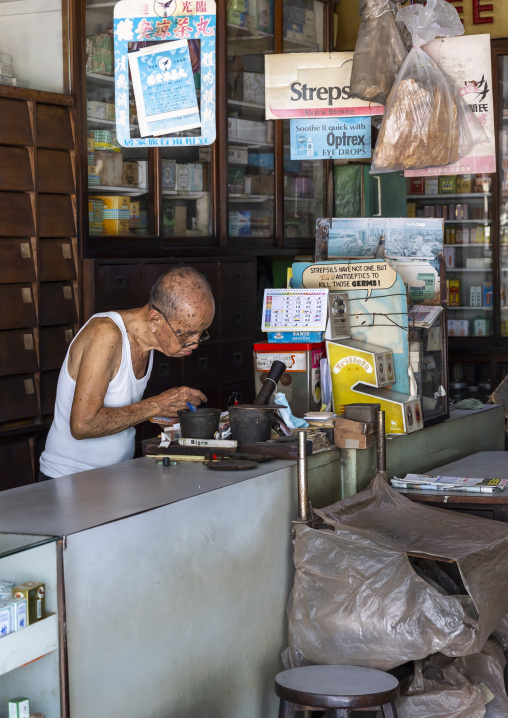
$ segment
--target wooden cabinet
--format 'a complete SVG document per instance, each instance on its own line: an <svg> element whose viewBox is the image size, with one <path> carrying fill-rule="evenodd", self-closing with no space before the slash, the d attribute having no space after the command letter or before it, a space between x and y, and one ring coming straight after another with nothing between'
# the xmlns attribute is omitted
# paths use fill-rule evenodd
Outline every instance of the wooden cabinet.
<svg viewBox="0 0 508 718"><path fill-rule="evenodd" d="M70 340L78 327L78 256L76 226L76 161L74 135L74 111L72 98L35 91L22 91L16 96L12 89L0 85L0 251L0 413L0 458L16 470L1 475L14 477L9 486L33 482L38 473L38 457L53 409L58 371ZM8 487L2 478L0 489Z"/></svg>
<svg viewBox="0 0 508 718"><path fill-rule="evenodd" d="M263 4L263 10L258 12L256 3L243 13L230 0L217 0L216 75L217 140L212 147L185 146L142 149L116 146L114 111L114 65L95 67L93 56L85 57L85 33L90 46L103 44L113 17L113 5L87 3L82 42L81 64L76 70L80 87L86 88L79 99L82 122L87 131L81 138L81 154L89 159L88 188L83 187L82 204L95 197L99 205L82 214L81 227L86 257L161 256L169 249L175 256L202 256L204 248L208 252L226 248L238 255L294 253L294 249L314 251L316 218L332 215L327 192L331 162L314 160L310 155L301 161L290 160L289 120L265 121L264 84L264 57L272 53L314 52L332 50L334 0L306 0L305 7L291 0ZM127 225L111 229L95 214L112 197L127 198L131 219ZM200 101L201 60L199 42L193 42L190 53L199 105ZM129 118L131 138L140 136L134 111ZM134 107L132 86L128 90ZM190 130L184 134L197 134L200 130ZM294 24L294 17L300 18L301 24Z"/></svg>

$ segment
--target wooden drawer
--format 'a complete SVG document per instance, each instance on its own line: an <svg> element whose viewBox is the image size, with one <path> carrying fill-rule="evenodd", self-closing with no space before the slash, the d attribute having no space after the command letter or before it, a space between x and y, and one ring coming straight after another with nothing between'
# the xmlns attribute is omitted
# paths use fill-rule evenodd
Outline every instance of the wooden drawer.
<svg viewBox="0 0 508 718"><path fill-rule="evenodd" d="M159 352L155 351L152 373L143 397L155 396L171 388L182 386L182 359L176 358L168 357Z"/></svg>
<svg viewBox="0 0 508 718"><path fill-rule="evenodd" d="M36 372L38 368L37 354L33 332L30 330L12 330L0 332L0 375L2 376L23 373Z"/></svg>
<svg viewBox="0 0 508 718"><path fill-rule="evenodd" d="M248 381L253 375L253 346L252 341L226 341L221 344L220 360L221 368L221 383L227 382L229 383L237 381Z"/></svg>
<svg viewBox="0 0 508 718"><path fill-rule="evenodd" d="M33 191L33 179L29 153L25 147L6 147L0 146L0 166L3 170L0 173L0 190Z"/></svg>
<svg viewBox="0 0 508 718"><path fill-rule="evenodd" d="M220 402L220 390L218 386L208 386L202 385L193 387L198 389L204 393L207 398L206 406L209 408L217 408L223 410L226 408L226 404L222 405Z"/></svg>
<svg viewBox="0 0 508 718"><path fill-rule="evenodd" d="M33 375L29 374L23 374L14 376L0 377L0 422L11 421L34 417L39 414L39 407L35 379Z"/></svg>
<svg viewBox="0 0 508 718"><path fill-rule="evenodd" d="M185 266L191 266L203 275L207 279L211 286L213 295L217 304L219 300L219 264L216 262L198 262L194 263L186 261Z"/></svg>
<svg viewBox="0 0 508 718"><path fill-rule="evenodd" d="M69 239L46 239L40 241L39 245L40 263L40 277L41 281L73 280L76 279L76 269L74 257L72 241Z"/></svg>
<svg viewBox="0 0 508 718"><path fill-rule="evenodd" d="M37 317L32 288L32 284L8 284L4 285L0 285L0 307L8 307L8 311L4 311L0 312L0 330L9 329L32 327L37 325Z"/></svg>
<svg viewBox="0 0 508 718"><path fill-rule="evenodd" d="M29 195L25 193L5 192L0 192L0 235L11 237L26 237L31 236L35 233L31 199Z"/></svg>
<svg viewBox="0 0 508 718"><path fill-rule="evenodd" d="M0 124L0 143L8 145L32 145L32 132L27 102L2 98L0 98L0 116L2 120Z"/></svg>
<svg viewBox="0 0 508 718"><path fill-rule="evenodd" d="M40 237L67 237L75 235L75 227L74 216L71 198L67 195L43 194L39 194L39 233Z"/></svg>
<svg viewBox="0 0 508 718"><path fill-rule="evenodd" d="M41 297L40 322L41 326L67 324L72 324L77 322L77 314L73 286L71 282L61 283L56 282L54 283L42 283L40 286Z"/></svg>
<svg viewBox="0 0 508 718"><path fill-rule="evenodd" d="M32 460L32 454L29 439L18 439L7 442L0 443L0 465L7 468L2 471L2 477L0 480L0 490L3 490L29 484L34 482L34 476Z"/></svg>
<svg viewBox="0 0 508 718"><path fill-rule="evenodd" d="M75 187L70 153L66 151L39 149L37 153L38 186L40 192L71 194L74 193Z"/></svg>
<svg viewBox="0 0 508 718"><path fill-rule="evenodd" d="M213 344L209 346L203 345L198 348L189 356L183 359L183 384L192 387L196 387L214 385L219 383L222 377L220 362L220 351L218 345Z"/></svg>
<svg viewBox="0 0 508 718"><path fill-rule="evenodd" d="M49 371L41 373L41 404L42 414L47 415L54 413L55 400L59 374L59 370Z"/></svg>
<svg viewBox="0 0 508 718"><path fill-rule="evenodd" d="M143 299L142 304L148 303L150 292L152 287L160 276L176 265L174 264L150 263L148 264L144 264L142 269L143 275L142 283L143 281Z"/></svg>
<svg viewBox="0 0 508 718"><path fill-rule="evenodd" d="M74 149L74 143L69 108L60 106L46 105L38 103L37 108L36 127L37 125L37 141L38 147L56 149Z"/></svg>
<svg viewBox="0 0 508 718"><path fill-rule="evenodd" d="M36 276L31 242L27 239L8 239L2 238L0 241L0 283L35 282Z"/></svg>
<svg viewBox="0 0 508 718"><path fill-rule="evenodd" d="M257 281L256 274L256 266L254 262L241 261L237 262L221 262L220 271L220 298L221 302L246 299L250 297L255 297Z"/></svg>
<svg viewBox="0 0 508 718"><path fill-rule="evenodd" d="M226 410L229 398L232 392L236 392L239 393L239 403L251 404L255 396L254 377L252 380L245 382L235 382L220 387L220 407Z"/></svg>
<svg viewBox="0 0 508 718"><path fill-rule="evenodd" d="M61 367L71 342L74 336L74 330L72 326L66 325L62 326L43 327L41 330L40 361L42 370L53 370Z"/></svg>
<svg viewBox="0 0 508 718"><path fill-rule="evenodd" d="M249 338L253 336L255 328L254 326L256 309L254 300L231 303L225 303L220 306L220 339Z"/></svg>
<svg viewBox="0 0 508 718"><path fill-rule="evenodd" d="M134 264L124 265L97 265L95 276L95 312L101 312L119 309L130 309L142 306L148 301L144 297L142 286L142 266Z"/></svg>

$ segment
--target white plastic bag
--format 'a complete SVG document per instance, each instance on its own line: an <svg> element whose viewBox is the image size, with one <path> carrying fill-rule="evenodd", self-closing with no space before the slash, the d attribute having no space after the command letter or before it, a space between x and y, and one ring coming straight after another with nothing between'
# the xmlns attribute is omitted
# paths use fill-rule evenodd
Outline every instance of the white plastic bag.
<svg viewBox="0 0 508 718"><path fill-rule="evenodd" d="M399 10L396 20L404 23L412 35L413 47L403 63L386 103L385 111L373 156L371 173L442 166L452 164L468 154L474 145L486 139L485 130L460 95L455 84L422 49L422 45L438 37L452 37L464 34L464 29L455 8L444 0L428 0L427 6L416 4Z"/></svg>

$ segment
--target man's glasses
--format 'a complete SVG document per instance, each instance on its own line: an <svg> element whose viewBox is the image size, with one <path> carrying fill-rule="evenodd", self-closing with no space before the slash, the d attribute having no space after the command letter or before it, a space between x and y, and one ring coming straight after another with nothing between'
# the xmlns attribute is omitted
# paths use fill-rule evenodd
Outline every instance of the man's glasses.
<svg viewBox="0 0 508 718"><path fill-rule="evenodd" d="M189 342L186 340L198 332L193 332L182 335L177 334L168 320L164 313L156 306L152 304L152 308L159 312L163 317L167 323L176 338L182 349L197 345L202 343L210 339L210 336L207 329L199 336L198 340Z"/></svg>

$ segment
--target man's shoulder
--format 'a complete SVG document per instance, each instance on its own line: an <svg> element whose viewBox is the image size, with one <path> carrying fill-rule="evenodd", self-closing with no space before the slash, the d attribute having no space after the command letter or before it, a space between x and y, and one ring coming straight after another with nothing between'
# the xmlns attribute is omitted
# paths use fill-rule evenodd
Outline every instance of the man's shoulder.
<svg viewBox="0 0 508 718"><path fill-rule="evenodd" d="M116 345L122 343L122 333L118 325L111 318L102 316L93 316L80 333L83 339L94 344L109 341Z"/></svg>

